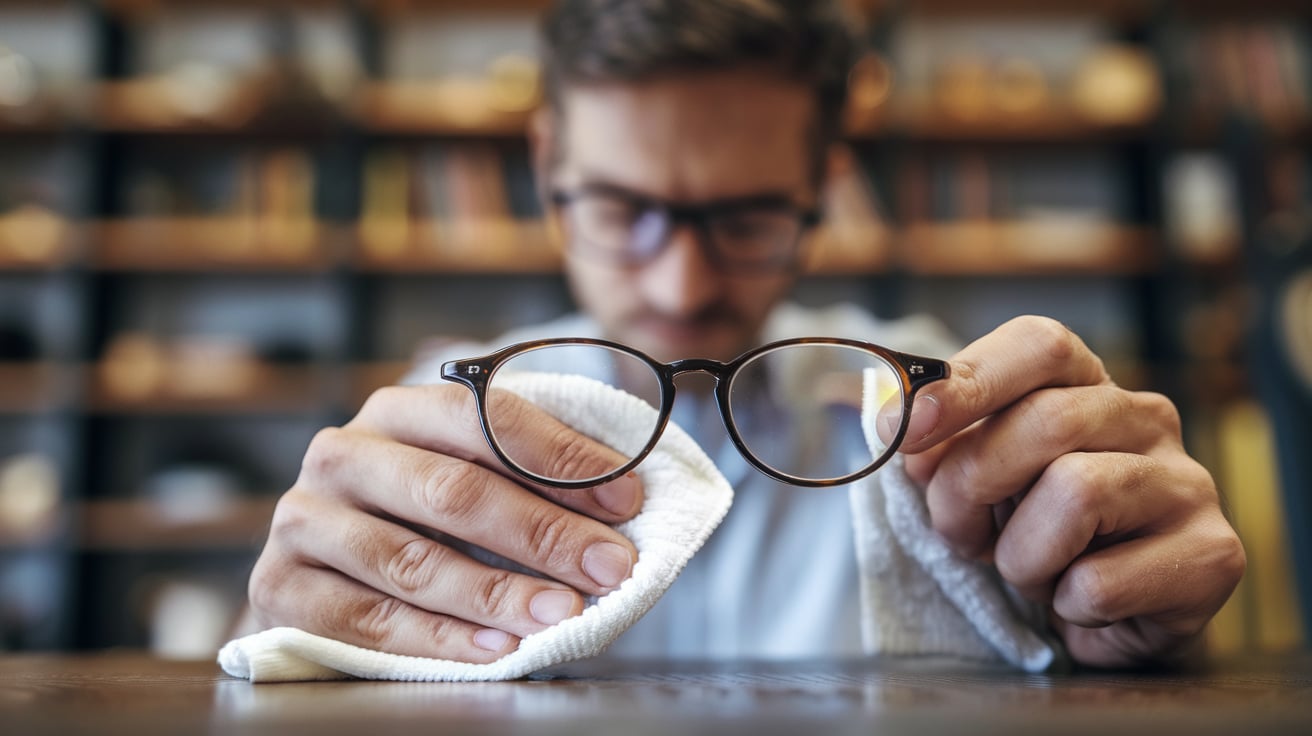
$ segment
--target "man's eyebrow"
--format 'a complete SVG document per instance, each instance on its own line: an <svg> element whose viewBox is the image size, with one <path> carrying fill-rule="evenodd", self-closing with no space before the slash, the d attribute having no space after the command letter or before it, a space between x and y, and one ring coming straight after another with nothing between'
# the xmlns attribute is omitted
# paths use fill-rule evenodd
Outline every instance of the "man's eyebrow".
<svg viewBox="0 0 1312 736"><path fill-rule="evenodd" d="M692 205L705 207L728 208L751 206L795 206L795 201L789 193L783 190L764 190L741 195L703 200L670 200L599 177L585 176L578 189L590 192L622 197L640 202L684 206Z"/></svg>

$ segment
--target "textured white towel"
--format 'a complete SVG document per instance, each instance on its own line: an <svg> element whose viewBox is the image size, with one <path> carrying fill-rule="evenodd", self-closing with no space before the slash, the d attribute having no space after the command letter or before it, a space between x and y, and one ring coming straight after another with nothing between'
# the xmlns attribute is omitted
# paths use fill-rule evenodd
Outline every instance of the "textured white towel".
<svg viewBox="0 0 1312 736"><path fill-rule="evenodd" d="M482 665L395 655L360 648L290 628L276 628L230 642L219 652L219 663L231 675L261 682L355 677L398 680L496 680L517 678L551 665L597 655L652 607L723 518L732 500L732 489L697 445L679 428L671 423L654 452L636 471L643 481L647 498L639 515L615 528L632 540L640 553L630 578L615 591L589 604L582 614L523 639L519 648L496 662ZM898 457L875 475L851 486L850 494L861 579L864 645L869 654L934 654L983 659L1002 659L1031 672L1051 666L1058 651L1038 634L1042 619L1012 598L991 567L958 559L931 528L923 494L907 476ZM643 402L607 386L579 377L518 376L515 390L579 430L620 447L632 443L624 429L651 425L633 418L653 410ZM867 386L862 424L868 443L876 447L874 424L881 392Z"/></svg>
<svg viewBox="0 0 1312 736"><path fill-rule="evenodd" d="M372 679L453 681L514 679L558 663L595 656L651 608L723 518L732 501L732 488L697 444L682 429L670 423L654 451L636 470L645 488L645 502L638 516L614 527L633 542L639 553L630 578L614 591L590 603L581 614L521 640L520 647L493 663L477 664L396 655L361 648L291 628L276 628L232 641L219 652L219 663L229 674L259 682L357 677ZM578 430L615 446L631 446L633 430L652 426L655 410L641 400L596 381L578 376L517 375L511 388Z"/></svg>
<svg viewBox="0 0 1312 736"><path fill-rule="evenodd" d="M1002 658L1013 665L1032 672L1045 670L1055 662L1058 650L1037 633L1044 626L1040 612L1012 595L991 566L959 558L932 528L923 492L906 474L902 457L896 456L874 476L853 484L850 489L856 549L861 576L863 646L871 654L935 654L984 659ZM863 389L862 427L868 447L878 455L884 446L876 434L879 411L893 388L879 385L879 375L867 370Z"/></svg>

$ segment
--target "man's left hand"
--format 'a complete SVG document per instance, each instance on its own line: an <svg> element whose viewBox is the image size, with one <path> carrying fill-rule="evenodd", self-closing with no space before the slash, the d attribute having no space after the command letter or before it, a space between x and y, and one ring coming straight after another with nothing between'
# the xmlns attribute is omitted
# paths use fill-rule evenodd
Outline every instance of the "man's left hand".
<svg viewBox="0 0 1312 736"><path fill-rule="evenodd" d="M1026 597L1050 606L1053 624L1076 661L1087 665L1116 667L1171 660L1190 649L1241 578L1247 561L1238 536L1223 515L1216 486L1209 472L1185 452L1177 408L1160 394L1124 390L1111 381L1100 359L1070 330L1046 318L1024 317L1013 320L965 348L951 360L951 378L928 387L916 398L904 451L910 476L924 487L934 528L964 556L993 561L1003 578Z"/></svg>

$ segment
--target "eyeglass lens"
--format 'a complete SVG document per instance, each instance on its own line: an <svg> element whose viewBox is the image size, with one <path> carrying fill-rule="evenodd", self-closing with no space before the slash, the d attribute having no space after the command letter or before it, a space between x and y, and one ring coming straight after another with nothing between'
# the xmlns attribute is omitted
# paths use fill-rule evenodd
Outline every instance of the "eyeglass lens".
<svg viewBox="0 0 1312 736"><path fill-rule="evenodd" d="M602 477L614 471L642 452L648 440L657 432L661 390L660 379L649 364L628 353L603 346L589 345L551 345L518 353L501 364L489 379L486 410L489 433L511 462L532 474L558 481L583 481ZM629 439L628 445L614 447L617 453L611 466L580 462L575 458L542 455L535 452L539 446L531 441L535 428L525 427L523 415L517 412L522 404L505 400L510 376L525 372L554 375L562 381L576 382L592 379L622 390L640 399L651 407L652 411L633 414L632 421L646 421L646 425L623 434Z"/></svg>
<svg viewBox="0 0 1312 736"><path fill-rule="evenodd" d="M903 403L902 384L898 370L878 354L853 346L816 344L783 345L754 356L734 374L728 389L728 407L732 422L740 434L745 448L759 463L787 476L813 481L824 481L842 478L867 468L887 455L888 446L877 432L876 421L891 421L900 425Z"/></svg>
<svg viewBox="0 0 1312 736"><path fill-rule="evenodd" d="M601 345L550 345L520 353L503 362L489 380L487 409L489 432L510 461L532 474L558 481L582 481L604 476L639 455L658 430L658 410L661 404L661 377L651 365L631 354ZM726 388L728 419L735 427L744 449L756 461L782 475L809 481L825 481L845 477L869 467L888 454L888 447L879 437L875 421L902 423L903 389L899 371L876 353L848 345L793 344L766 351L742 364ZM523 404L506 401L507 377L522 372L557 374L564 380L594 379L637 397L653 409L644 420L649 426L635 427L609 467L573 462L568 458L535 455L517 408Z"/></svg>

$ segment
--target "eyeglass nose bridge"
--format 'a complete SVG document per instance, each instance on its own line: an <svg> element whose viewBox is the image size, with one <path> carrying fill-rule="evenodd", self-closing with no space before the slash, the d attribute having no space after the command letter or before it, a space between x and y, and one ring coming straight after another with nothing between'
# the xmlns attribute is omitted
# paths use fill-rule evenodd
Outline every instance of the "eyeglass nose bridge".
<svg viewBox="0 0 1312 736"><path fill-rule="evenodd" d="M722 362L708 359L694 358L677 360L668 364L668 375L671 379L687 373L705 373L711 375L718 383L729 376L731 371L730 366Z"/></svg>

